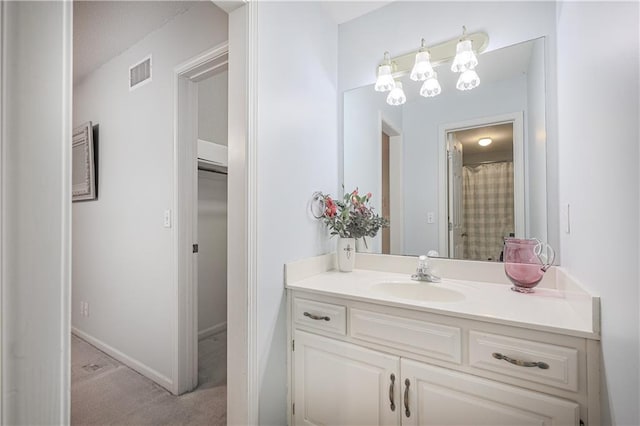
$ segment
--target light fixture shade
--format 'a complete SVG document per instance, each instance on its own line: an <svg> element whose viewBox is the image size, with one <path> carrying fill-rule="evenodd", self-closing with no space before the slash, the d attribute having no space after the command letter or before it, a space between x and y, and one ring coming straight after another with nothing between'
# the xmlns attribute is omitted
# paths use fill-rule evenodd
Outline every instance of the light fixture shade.
<svg viewBox="0 0 640 426"><path fill-rule="evenodd" d="M406 96L403 90L402 82L396 81L395 86L391 91L388 96L386 102L390 105L396 106L404 104L406 101Z"/></svg>
<svg viewBox="0 0 640 426"><path fill-rule="evenodd" d="M491 144L492 143L492 139L490 138L483 138L477 141L480 146L487 146Z"/></svg>
<svg viewBox="0 0 640 426"><path fill-rule="evenodd" d="M463 72L462 72L457 82L456 87L457 89L462 91L469 90L473 89L479 86L480 82L480 79L477 73L473 70L468 70Z"/></svg>
<svg viewBox="0 0 640 426"><path fill-rule="evenodd" d="M424 81L431 77L434 71L430 62L430 55L428 51L421 51L416 54L415 63L412 69L410 76L411 80L416 81Z"/></svg>
<svg viewBox="0 0 640 426"><path fill-rule="evenodd" d="M457 43L456 50L456 55L452 64L451 69L454 72L462 72L473 69L477 66L478 62L477 58L472 48L472 44L471 40L463 40Z"/></svg>
<svg viewBox="0 0 640 426"><path fill-rule="evenodd" d="M395 86L394 80L391 73L391 65L380 65L378 68L378 74L374 89L379 92L385 92L393 89Z"/></svg>
<svg viewBox="0 0 640 426"><path fill-rule="evenodd" d="M439 95L441 92L441 87L437 79L437 73L434 71L433 75L424 82L419 92L421 96L426 97L433 97Z"/></svg>

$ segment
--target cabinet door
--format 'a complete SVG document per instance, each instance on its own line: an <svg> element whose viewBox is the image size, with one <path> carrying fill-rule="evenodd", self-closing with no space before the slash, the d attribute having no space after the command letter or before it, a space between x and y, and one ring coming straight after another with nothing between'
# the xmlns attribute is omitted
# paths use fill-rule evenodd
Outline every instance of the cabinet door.
<svg viewBox="0 0 640 426"><path fill-rule="evenodd" d="M407 388L406 380L409 384L406 395L410 413L405 412L404 400L402 408L402 425L440 425L507 426L534 425L538 426L577 425L579 420L579 407L576 403L470 375L403 359L401 363L402 378L401 379L403 399Z"/></svg>
<svg viewBox="0 0 640 426"><path fill-rule="evenodd" d="M381 425L399 425L401 402L399 398L399 358L328 338L296 330L295 334L293 403L295 404L295 413L292 417L294 425L364 425L368 426ZM392 409L392 398L395 405Z"/></svg>

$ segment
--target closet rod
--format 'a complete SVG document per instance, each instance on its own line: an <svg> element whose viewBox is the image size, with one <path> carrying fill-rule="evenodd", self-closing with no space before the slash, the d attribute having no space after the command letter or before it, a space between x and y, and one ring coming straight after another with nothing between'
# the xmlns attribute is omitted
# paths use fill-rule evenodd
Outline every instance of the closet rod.
<svg viewBox="0 0 640 426"><path fill-rule="evenodd" d="M202 167L198 167L198 170L201 171L209 172L217 174L228 175L228 172L224 171L222 171L214 170Z"/></svg>

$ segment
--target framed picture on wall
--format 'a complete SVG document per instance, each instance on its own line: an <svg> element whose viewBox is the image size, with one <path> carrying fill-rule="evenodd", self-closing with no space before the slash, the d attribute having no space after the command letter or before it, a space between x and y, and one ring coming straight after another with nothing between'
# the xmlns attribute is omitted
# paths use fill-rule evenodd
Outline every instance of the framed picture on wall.
<svg viewBox="0 0 640 426"><path fill-rule="evenodd" d="M93 137L93 127L91 122L87 122L73 130L72 147L72 201L76 201L95 200L97 195L96 186L96 171Z"/></svg>

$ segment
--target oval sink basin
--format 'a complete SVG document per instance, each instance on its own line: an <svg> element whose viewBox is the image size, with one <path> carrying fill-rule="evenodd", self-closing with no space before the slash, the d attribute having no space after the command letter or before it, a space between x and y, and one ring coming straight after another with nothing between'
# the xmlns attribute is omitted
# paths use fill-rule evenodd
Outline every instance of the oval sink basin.
<svg viewBox="0 0 640 426"><path fill-rule="evenodd" d="M378 294L398 298L423 301L444 302L454 302L464 300L465 296L461 293L455 290L435 286L431 283L425 282L403 282L385 282L373 285L371 289Z"/></svg>

